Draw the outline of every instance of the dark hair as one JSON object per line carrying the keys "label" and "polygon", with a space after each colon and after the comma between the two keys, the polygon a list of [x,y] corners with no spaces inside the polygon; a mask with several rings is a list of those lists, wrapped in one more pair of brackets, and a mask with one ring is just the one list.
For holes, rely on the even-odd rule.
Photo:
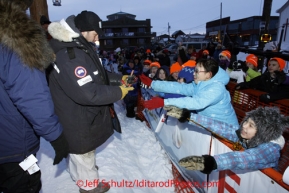
{"label": "dark hair", "polygon": [[219,66],[217,62],[215,60],[211,59],[200,59],[197,63],[204,67],[204,68],[207,72],[211,72],[212,73],[212,77],[214,77],[215,73],[216,75],[219,69]]}

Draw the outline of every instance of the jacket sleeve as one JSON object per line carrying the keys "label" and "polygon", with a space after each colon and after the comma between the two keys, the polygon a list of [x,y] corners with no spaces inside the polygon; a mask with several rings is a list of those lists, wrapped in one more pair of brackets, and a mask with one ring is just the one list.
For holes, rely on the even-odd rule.
{"label": "jacket sleeve", "polygon": [[[213,119],[209,117],[198,114],[191,113],[191,115],[190,119],[195,122],[202,125],[203,126],[209,130],[231,141],[237,142],[239,140],[237,134],[236,135],[236,130],[239,129],[239,125],[233,125],[216,120]],[[196,124],[194,123],[190,121],[189,124]]]}
{"label": "jacket sleeve", "polygon": [[170,93],[179,94],[187,96],[192,96],[194,93],[194,84],[196,83],[182,84],[178,83],[180,82],[170,81],[159,81],[155,80],[157,81],[152,81],[151,88],[158,92]]}
{"label": "jacket sleeve", "polygon": [[54,106],[46,79],[45,73],[37,69],[28,67],[19,60],[17,56],[14,55],[13,59],[9,60],[10,66],[6,67],[7,73],[7,78],[4,85],[9,96],[16,107],[32,126],[38,136],[44,137],[47,141],[52,141],[59,137],[63,129],[58,120],[58,117],[54,113]]}
{"label": "jacket sleeve", "polygon": [[[176,106],[180,108],[186,108],[190,110],[200,110],[212,105],[216,104],[222,100],[225,93],[224,86],[219,83],[213,84],[215,85],[204,87],[203,89],[199,89],[195,94],[188,95],[191,97],[175,98],[165,99],[164,102],[165,105],[171,105]],[[178,83],[180,86],[186,84],[180,84]],[[181,94],[185,94],[182,91]],[[184,90],[183,87],[182,90]]]}
{"label": "jacket sleeve", "polygon": [[113,103],[121,99],[122,95],[122,90],[117,86],[105,85],[103,75],[100,70],[97,70],[92,60],[88,57],[86,53],[81,50],[74,48],[75,58],[70,60],[67,53],[66,54],[66,49],[60,50],[57,54],[56,66],[57,70],[54,70],[53,74],[57,83],[66,94],[68,96],[76,103],[83,105],[105,105]]}
{"label": "jacket sleeve", "polygon": [[222,154],[216,155],[214,157],[217,163],[217,169],[218,171],[230,169],[233,170],[242,170],[246,169],[255,170],[273,167],[276,167],[278,163],[278,160],[280,156],[280,146],[277,144],[270,142],[269,143],[265,143],[258,146],[254,148],[251,148],[241,152],[239,151],[230,152]]}

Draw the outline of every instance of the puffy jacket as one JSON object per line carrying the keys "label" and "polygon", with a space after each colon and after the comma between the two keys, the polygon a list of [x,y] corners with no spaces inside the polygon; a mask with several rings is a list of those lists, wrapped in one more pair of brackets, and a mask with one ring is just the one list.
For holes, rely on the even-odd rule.
{"label": "puffy jacket", "polygon": [[[101,64],[99,59],[96,53],[91,46],[75,27],[74,20],[75,16],[71,16],[59,22],[54,22],[49,25],[48,30],[53,38],[50,43],[56,55],[56,63],[53,70],[49,74],[49,85],[55,105],[55,112],[59,117],[60,121],[64,128],[64,134],[68,142],[71,153],[78,154],[83,154],[93,150],[104,143],[113,133],[113,121],[110,113],[113,107],[113,103],[121,99],[122,93],[120,86],[121,75],[113,73],[107,73]],[[115,114],[116,124],[120,127],[119,122]],[[68,25],[74,31],[68,30]]]}
{"label": "puffy jacket", "polygon": [[229,80],[229,76],[223,69],[219,67],[217,74],[209,80],[205,81],[201,81],[197,84],[193,82],[189,84],[181,84],[177,82],[159,81],[153,81],[151,86],[155,91],[160,92],[181,94],[187,96],[180,98],[173,98],[165,99],[164,102],[165,105],[171,105],[176,106],[180,108],[186,108],[190,110],[195,110],[199,114],[207,116],[226,123],[233,124],[239,124],[234,110],[232,106],[229,92],[226,90],[225,86]]}
{"label": "puffy jacket", "polygon": [[[44,69],[49,63],[53,61],[53,52],[46,41],[45,34],[39,24],[30,20],[28,16],[19,7],[8,1],[0,1],[0,32],[1,36],[0,49],[0,134],[0,164],[12,162],[21,162],[28,156],[37,152],[39,148],[39,138],[40,136],[49,141],[57,139],[62,132],[62,127],[58,121],[58,117],[54,113],[54,107],[45,76]],[[21,24],[13,22],[21,19]]]}

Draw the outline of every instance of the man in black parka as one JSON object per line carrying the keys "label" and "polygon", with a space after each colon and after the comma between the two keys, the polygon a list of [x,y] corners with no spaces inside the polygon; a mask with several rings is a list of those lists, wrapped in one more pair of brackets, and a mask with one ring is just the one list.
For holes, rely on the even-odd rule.
{"label": "man in black parka", "polygon": [[[97,170],[95,166],[95,149],[104,143],[113,133],[114,129],[120,131],[120,125],[116,114],[113,109],[113,103],[123,98],[133,87],[125,87],[120,84],[122,76],[117,74],[112,73],[108,74],[103,67],[97,54],[94,50],[90,42],[96,42],[103,33],[101,27],[101,21],[97,14],[89,11],[83,11],[76,16],[73,15],[58,22],[53,22],[49,25],[48,30],[52,37],[50,43],[56,55],[56,62],[53,69],[49,74],[49,85],[55,105],[55,110],[64,128],[64,134],[68,141],[70,150],[68,166],[72,179],[76,181],[95,181],[99,179]],[[107,192],[110,186],[100,182],[92,187],[80,187],[80,192]]]}

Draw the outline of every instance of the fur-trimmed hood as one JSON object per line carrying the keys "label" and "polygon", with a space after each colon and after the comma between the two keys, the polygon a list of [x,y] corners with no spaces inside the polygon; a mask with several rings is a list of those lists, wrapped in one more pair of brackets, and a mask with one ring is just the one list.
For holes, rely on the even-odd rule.
{"label": "fur-trimmed hood", "polygon": [[72,42],[74,38],[76,38],[80,36],[79,31],[75,26],[74,21],[75,16],[74,15],[70,15],[66,20],[63,19],[59,22],[52,22],[48,27],[48,31],[51,36],[55,39],[62,42]]}
{"label": "fur-trimmed hood", "polygon": [[42,70],[44,70],[50,63],[54,61],[55,57],[53,51],[49,45],[46,38],[45,33],[41,26],[35,21],[29,18],[24,9],[23,10],[23,5],[15,3],[14,1],[0,0],[0,43],[5,46],[17,53],[24,64],[30,67],[36,68]]}
{"label": "fur-trimmed hood", "polygon": [[249,119],[250,118],[254,121],[257,128],[257,131],[255,135],[252,139],[248,140],[243,139],[242,141],[246,143],[247,147],[248,148],[252,148],[257,146],[263,143],[274,142],[278,141],[283,132],[289,125],[289,117],[286,117],[282,115],[277,107],[258,107],[258,108],[247,113],[240,125],[240,129],[236,131],[240,139],[241,137],[240,133],[242,128],[243,123]]}

